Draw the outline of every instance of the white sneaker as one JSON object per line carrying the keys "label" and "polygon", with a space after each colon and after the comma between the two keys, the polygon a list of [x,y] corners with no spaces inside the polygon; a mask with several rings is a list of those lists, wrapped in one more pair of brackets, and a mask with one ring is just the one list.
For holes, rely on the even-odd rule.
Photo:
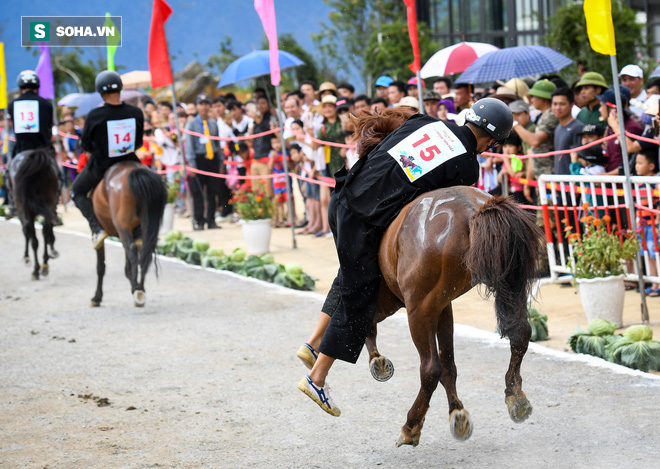
{"label": "white sneaker", "polygon": [[298,350],[296,355],[304,364],[307,368],[311,370],[315,363],[318,357],[317,353],[315,351],[312,346],[305,342]]}
{"label": "white sneaker", "polygon": [[324,386],[320,388],[316,386],[307,374],[298,384],[298,388],[308,396],[322,408],[326,412],[333,416],[338,417],[341,415],[341,410],[335,406],[329,394],[329,390],[330,388],[327,382]]}

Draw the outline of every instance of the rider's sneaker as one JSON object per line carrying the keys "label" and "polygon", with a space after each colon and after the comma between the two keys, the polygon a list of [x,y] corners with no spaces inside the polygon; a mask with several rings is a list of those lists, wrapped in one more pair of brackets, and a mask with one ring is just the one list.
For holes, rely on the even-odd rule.
{"label": "rider's sneaker", "polygon": [[102,229],[96,233],[92,234],[92,237],[93,249],[97,250],[102,246],[105,239],[108,236],[106,232]]}
{"label": "rider's sneaker", "polygon": [[308,396],[322,408],[326,412],[333,416],[338,417],[341,415],[341,410],[337,407],[336,407],[329,394],[329,390],[330,388],[327,382],[324,386],[320,388],[314,384],[308,374],[298,383],[298,388]]}
{"label": "rider's sneaker", "polygon": [[311,370],[315,363],[318,357],[316,352],[310,344],[304,343],[298,350],[296,355],[303,363],[307,368]]}

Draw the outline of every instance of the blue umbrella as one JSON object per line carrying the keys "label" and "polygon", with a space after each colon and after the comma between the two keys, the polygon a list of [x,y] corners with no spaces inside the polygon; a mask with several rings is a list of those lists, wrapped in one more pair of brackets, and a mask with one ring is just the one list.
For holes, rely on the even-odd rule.
{"label": "blue umbrella", "polygon": [[77,107],[81,101],[85,97],[85,93],[79,93],[75,92],[67,95],[60,99],[57,103],[60,107],[61,106]]}
{"label": "blue umbrella", "polygon": [[506,48],[487,53],[479,58],[470,65],[456,81],[456,83],[483,83],[519,77],[555,72],[573,63],[571,59],[552,49],[544,46],[533,45]]}
{"label": "blue umbrella", "polygon": [[[218,88],[242,81],[269,74],[270,72],[270,54],[268,50],[258,50],[247,54],[237,59],[228,66],[222,75]],[[280,69],[283,70],[306,64],[304,62],[292,54],[285,51],[280,50],[279,55]]]}

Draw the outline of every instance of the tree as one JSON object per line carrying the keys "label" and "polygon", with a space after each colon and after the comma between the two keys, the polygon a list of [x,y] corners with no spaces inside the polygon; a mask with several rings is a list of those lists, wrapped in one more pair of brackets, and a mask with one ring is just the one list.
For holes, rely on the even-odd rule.
{"label": "tree", "polygon": [[230,36],[226,36],[222,41],[221,40],[219,53],[210,56],[206,65],[210,72],[221,76],[224,71],[232,62],[239,57],[233,52],[232,39]]}
{"label": "tree", "polygon": [[[282,81],[281,86],[285,89],[291,89],[299,87],[300,82],[307,80],[311,80],[317,82],[320,78],[317,65],[315,60],[295,39],[291,34],[286,33],[278,36],[278,46],[279,50],[285,51],[290,53],[302,60],[306,64],[291,69],[282,73]],[[263,49],[268,49],[269,45],[266,37],[264,34],[261,45]]]}
{"label": "tree", "polygon": [[[588,38],[583,7],[582,3],[570,3],[559,8],[554,16],[549,19],[549,32],[541,39],[545,44],[557,50],[573,60],[577,63],[581,62],[585,63],[588,69],[602,74],[608,82],[612,82],[611,66],[609,57],[595,52],[591,47]],[[645,46],[642,36],[643,25],[636,23],[635,18],[635,11],[629,8],[619,0],[613,0],[612,5],[612,14],[618,63],[621,67],[626,64],[638,64]],[[562,75],[574,75],[568,79],[576,78],[575,68],[572,73],[564,71]],[[648,68],[651,62],[643,64]]]}
{"label": "tree", "polygon": [[[407,22],[404,18],[382,26],[381,31],[373,31],[370,36],[366,50],[368,51],[364,60],[365,68],[371,76],[388,75],[395,79],[406,81],[413,75],[408,65],[413,61],[412,47],[409,38]],[[437,46],[430,38],[430,29],[426,23],[418,23],[418,35],[421,61],[422,65],[431,55],[437,51]]]}
{"label": "tree", "polygon": [[[338,70],[354,67],[363,77],[376,76],[382,72],[367,67],[367,59],[373,52],[367,45],[374,34],[382,31],[385,26],[398,20],[404,20],[406,16],[405,4],[399,0],[323,0],[334,9],[329,16],[329,22],[320,22],[322,32],[312,36],[322,54],[323,59],[322,68],[328,68]],[[407,58],[409,64],[412,60],[412,50]]]}

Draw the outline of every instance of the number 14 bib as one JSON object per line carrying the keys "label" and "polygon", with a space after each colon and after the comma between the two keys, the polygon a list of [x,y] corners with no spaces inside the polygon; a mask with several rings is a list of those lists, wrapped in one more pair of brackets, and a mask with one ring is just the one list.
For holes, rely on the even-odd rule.
{"label": "number 14 bib", "polygon": [[127,119],[107,121],[108,143],[108,153],[109,157],[117,157],[125,155],[135,151],[136,131],[136,118],[127,118]]}
{"label": "number 14 bib", "polygon": [[399,165],[411,182],[422,177],[443,163],[466,152],[465,147],[455,134],[442,122],[438,121],[425,125],[402,140],[388,151]]}

